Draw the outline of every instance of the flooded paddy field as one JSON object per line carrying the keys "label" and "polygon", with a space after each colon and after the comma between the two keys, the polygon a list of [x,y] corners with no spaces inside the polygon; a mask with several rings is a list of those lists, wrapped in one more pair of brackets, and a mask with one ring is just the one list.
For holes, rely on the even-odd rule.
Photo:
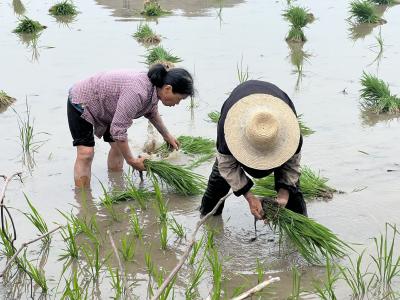
{"label": "flooded paddy field", "polygon": [[[385,223],[396,224],[400,223],[400,164],[398,143],[400,122],[396,116],[376,115],[364,112],[360,103],[360,80],[364,71],[375,75],[387,82],[393,94],[400,94],[399,72],[400,34],[400,5],[382,6],[377,8],[387,23],[379,26],[363,25],[353,26],[348,22],[350,2],[344,1],[294,1],[295,5],[307,7],[316,19],[303,30],[308,40],[302,47],[285,42],[290,24],[281,16],[288,4],[284,1],[233,1],[160,1],[160,6],[173,12],[163,17],[147,19],[148,24],[162,37],[162,45],[183,60],[177,65],[187,68],[194,76],[197,93],[192,106],[189,99],[172,108],[159,105],[160,112],[170,132],[177,136],[183,135],[200,136],[216,140],[216,125],[208,120],[208,113],[218,110],[232,89],[239,83],[238,69],[248,70],[249,79],[259,79],[275,83],[291,97],[305,124],[316,132],[304,138],[302,165],[307,165],[329,179],[328,184],[344,193],[336,193],[330,201],[316,200],[308,203],[309,216],[330,229],[359,253],[366,249],[363,264],[373,269],[374,237],[385,231]],[[0,299],[61,299],[68,285],[73,289],[74,277],[88,299],[108,299],[118,295],[109,269],[121,271],[109,239],[109,230],[122,256],[121,240],[133,239],[135,252],[131,260],[123,263],[133,298],[146,299],[157,289],[160,273],[165,278],[178,262],[198,221],[201,196],[183,197],[163,189],[163,198],[167,200],[168,214],[184,227],[186,238],[180,238],[168,227],[166,250],[161,249],[158,213],[154,199],[149,201],[146,211],[133,201],[114,204],[112,213],[101,202],[103,195],[102,183],[108,190],[125,187],[126,181],[121,173],[107,171],[107,155],[110,145],[96,139],[91,190],[83,193],[73,187],[73,165],[75,156],[66,116],[66,104],[69,88],[77,81],[104,70],[127,69],[146,70],[145,56],[147,49],[132,37],[140,23],[147,20],[140,15],[142,1],[75,1],[79,14],[70,23],[61,22],[47,13],[53,1],[8,1],[0,1],[0,88],[18,100],[0,116],[0,174],[7,175],[22,171],[22,182],[13,179],[7,187],[5,201],[14,220],[17,233],[16,248],[37,236],[39,232],[22,213],[30,211],[24,193],[45,220],[50,230],[68,222],[60,212],[88,220],[96,218],[96,236],[99,242],[99,258],[106,261],[101,265],[98,280],[91,280],[90,261],[96,251],[92,241],[85,234],[77,235],[76,244],[90,250],[87,257],[81,248],[77,260],[60,259],[67,247],[60,233],[55,233],[47,248],[40,242],[28,246],[26,255],[30,262],[44,271],[48,287],[47,295],[25,275],[14,267],[0,282]],[[267,225],[258,224],[258,240],[249,242],[254,235],[253,218],[243,197],[229,196],[222,217],[214,217],[198,233],[198,239],[212,235],[222,266],[221,299],[230,299],[235,292],[242,292],[258,284],[258,275],[265,279],[270,275],[281,279],[253,299],[287,299],[292,291],[292,267],[296,266],[301,275],[301,288],[311,292],[302,299],[319,299],[314,287],[315,280],[326,278],[326,268],[309,265],[288,247],[279,248],[278,238]],[[203,261],[204,272],[192,298],[185,294],[202,259],[203,247],[192,265],[185,264],[176,279],[168,299],[194,299],[204,299],[213,294],[213,275],[208,258]],[[23,163],[17,114],[24,118],[26,114],[26,102],[34,119],[35,141],[43,141],[34,155],[34,161]],[[12,32],[23,14],[47,26],[33,42]],[[149,136],[147,119],[136,119],[129,131],[130,142],[135,154],[140,154]],[[351,290],[344,280],[338,280],[335,284],[336,299],[351,299]],[[134,239],[131,218],[133,210],[137,215],[144,237]],[[200,164],[194,171],[208,177],[213,160]],[[182,164],[187,161],[186,155],[180,152],[172,155],[170,162]],[[400,278],[396,275],[391,285],[394,292],[400,292]],[[147,274],[150,257],[158,276]],[[4,269],[7,259],[3,252],[0,256],[0,273]],[[350,265],[346,258],[337,262],[342,265]],[[383,41],[383,52],[379,54],[379,40]],[[355,260],[359,255],[350,251],[349,256]],[[86,299],[76,295],[65,299]],[[369,299],[383,299],[381,294]],[[393,292],[392,299],[400,298]]]}

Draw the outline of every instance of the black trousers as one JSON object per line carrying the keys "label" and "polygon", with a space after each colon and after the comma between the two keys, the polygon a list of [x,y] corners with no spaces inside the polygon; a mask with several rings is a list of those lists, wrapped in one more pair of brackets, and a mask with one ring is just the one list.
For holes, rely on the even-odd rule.
{"label": "black trousers", "polygon": [[[215,206],[221,198],[227,195],[231,187],[227,182],[220,174],[218,168],[218,164],[217,159],[212,167],[212,171],[209,177],[207,188],[203,196],[200,208],[200,214],[205,215],[212,211]],[[285,208],[297,213],[307,216],[307,210],[303,195],[301,191],[298,182],[296,191],[289,191],[289,197],[288,202]],[[224,207],[224,201],[216,211],[214,215],[221,215]]]}

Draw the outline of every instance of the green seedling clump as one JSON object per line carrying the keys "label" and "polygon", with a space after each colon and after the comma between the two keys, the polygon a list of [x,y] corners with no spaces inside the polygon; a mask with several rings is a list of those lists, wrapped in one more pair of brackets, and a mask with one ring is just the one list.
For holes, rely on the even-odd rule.
{"label": "green seedling clump", "polygon": [[292,6],[286,10],[283,15],[290,24],[291,22],[291,28],[286,39],[289,42],[305,42],[306,38],[303,32],[303,28],[308,24],[314,20],[314,16],[308,12],[308,10],[304,8],[296,6]]}
{"label": "green seedling clump", "polygon": [[156,0],[146,0],[144,3],[144,10],[140,13],[143,15],[149,17],[157,17],[171,13],[168,11],[163,10],[160,5]]}
{"label": "green seedling clump", "polygon": [[76,7],[71,1],[66,0],[56,4],[49,9],[50,14],[54,16],[73,16],[77,14],[78,13]]}
{"label": "green seedling clump", "polygon": [[183,167],[179,166],[173,165],[165,161],[161,161],[145,160],[144,164],[146,168],[148,176],[155,178],[165,185],[171,188],[177,192],[184,195],[198,195],[203,193],[206,187],[206,183],[205,178],[201,175],[195,173]]}
{"label": "green seedling clump", "polygon": [[137,30],[133,35],[134,38],[139,42],[147,44],[158,44],[161,40],[160,36],[159,36],[152,30],[148,24],[139,24],[137,28]]}
{"label": "green seedling clump", "polygon": [[351,18],[355,19],[357,23],[370,23],[374,24],[385,23],[385,21],[378,16],[375,10],[375,8],[374,3],[369,0],[357,0],[350,3],[350,10]]}
{"label": "green seedling clump", "polygon": [[0,110],[2,107],[6,107],[12,104],[16,101],[15,98],[10,97],[7,93],[2,90],[0,90]]}
{"label": "green seedling clump", "polygon": [[[328,179],[321,177],[316,173],[306,166],[302,166],[301,168],[300,187],[304,196],[308,200],[318,198],[330,199],[333,197],[333,193],[338,191],[335,189],[330,187],[326,184]],[[259,179],[255,180],[255,187],[251,190],[257,195],[267,197],[276,197],[276,192],[274,188],[274,177],[271,175],[264,178]]]}
{"label": "green seedling clump", "polygon": [[177,63],[183,61],[177,56],[172,55],[172,54],[161,46],[157,46],[149,50],[148,51],[146,58],[146,64],[150,66],[151,65],[158,63],[164,64],[168,67],[173,67],[175,63]]}
{"label": "green seedling clump", "polygon": [[302,119],[302,115],[299,115],[298,117],[298,121],[300,129],[301,135],[306,136],[308,136],[316,132],[304,124],[303,120]]}
{"label": "green seedling clump", "polygon": [[211,111],[213,112],[208,113],[208,117],[210,121],[214,123],[218,123],[218,122],[220,118],[220,112],[216,111]]}
{"label": "green seedling clump", "polygon": [[18,25],[14,31],[12,32],[23,34],[21,33],[32,34],[37,33],[48,27],[41,24],[37,21],[32,20],[27,17],[25,17],[20,20]]}
{"label": "green seedling clump", "polygon": [[262,200],[262,204],[264,213],[264,219],[268,220],[273,229],[280,234],[280,240],[284,236],[288,237],[290,241],[300,254],[310,263],[320,264],[323,263],[320,257],[343,257],[350,248],[346,243],[339,238],[327,228],[310,218],[281,207],[273,199],[264,197]]}
{"label": "green seedling clump", "polygon": [[379,5],[391,5],[395,3],[395,0],[373,0],[371,1]]}
{"label": "green seedling clump", "polygon": [[400,99],[396,95],[392,95],[389,88],[389,85],[383,81],[372,75],[364,72],[362,77],[361,82],[362,87],[360,91],[361,93],[361,98],[363,101],[362,105],[365,109],[370,110],[377,114],[384,113],[400,113]]}

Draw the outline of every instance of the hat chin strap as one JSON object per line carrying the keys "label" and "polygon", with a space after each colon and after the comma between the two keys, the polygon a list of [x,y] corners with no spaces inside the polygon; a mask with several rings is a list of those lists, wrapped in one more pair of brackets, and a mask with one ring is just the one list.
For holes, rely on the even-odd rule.
{"label": "hat chin strap", "polygon": [[248,141],[256,150],[264,151],[274,147],[277,139],[279,124],[277,120],[274,115],[268,112],[263,111],[254,113],[250,118],[245,128],[245,135]]}

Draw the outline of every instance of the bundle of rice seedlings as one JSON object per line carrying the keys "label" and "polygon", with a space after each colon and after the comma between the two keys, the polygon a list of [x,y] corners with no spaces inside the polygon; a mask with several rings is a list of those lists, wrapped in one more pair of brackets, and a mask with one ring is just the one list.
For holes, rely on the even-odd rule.
{"label": "bundle of rice seedlings", "polygon": [[163,15],[171,13],[168,11],[163,10],[160,5],[156,0],[146,0],[144,3],[144,10],[140,13],[143,15],[149,17],[156,17],[161,16]]}
{"label": "bundle of rice seedlings", "polygon": [[16,33],[23,33],[32,34],[37,33],[48,27],[41,24],[37,21],[32,20],[27,17],[23,17],[19,22],[18,26],[16,28],[13,32]]}
{"label": "bundle of rice seedlings", "polygon": [[369,0],[357,0],[350,3],[350,8],[351,18],[355,19],[357,23],[381,23],[385,22],[376,14],[374,3]]}
{"label": "bundle of rice seedlings", "polygon": [[64,0],[64,1],[58,3],[52,6],[49,10],[50,14],[54,16],[73,16],[77,14],[78,14],[78,12],[75,5],[74,5],[72,1],[68,0]]}
{"label": "bundle of rice seedlings", "polygon": [[[204,155],[213,154],[215,153],[215,142],[214,140],[202,137],[183,136],[179,136],[177,139],[180,144],[180,149],[186,154],[196,155],[200,154]],[[155,151],[162,156],[167,156],[169,152],[169,146],[165,143]]]}
{"label": "bundle of rice seedlings", "polygon": [[11,97],[5,92],[2,90],[0,90],[0,109],[4,107],[7,107],[12,104],[16,101],[16,99]]}
{"label": "bundle of rice seedlings", "polygon": [[167,65],[172,67],[174,64],[182,61],[182,59],[177,56],[172,55],[172,54],[161,46],[157,46],[149,50],[148,51],[146,58],[146,64],[151,65],[158,63],[167,64]]}
{"label": "bundle of rice seedlings", "polygon": [[165,161],[161,161],[145,160],[144,163],[148,175],[159,181],[163,184],[171,188],[177,192],[184,195],[198,195],[203,193],[206,187],[206,182],[204,177],[191,171],[186,168],[179,166],[173,165]]}
{"label": "bundle of rice seedlings", "polygon": [[283,236],[286,236],[297,250],[309,263],[316,264],[322,264],[326,257],[343,257],[350,248],[350,246],[336,236],[331,230],[311,219],[300,214],[295,213],[290,210],[280,207],[276,202],[269,198],[262,198],[262,205],[264,213],[264,219],[266,219],[275,231],[279,232],[281,241]]}
{"label": "bundle of rice seedlings", "polygon": [[137,28],[137,30],[133,35],[134,38],[139,42],[141,42],[147,44],[158,44],[161,40],[160,36],[159,36],[152,30],[148,24],[139,24]]}
{"label": "bundle of rice seedlings", "polygon": [[302,115],[301,113],[298,117],[298,122],[300,127],[300,131],[303,136],[308,136],[316,132],[304,124],[303,120],[302,119]]}
{"label": "bundle of rice seedlings", "polygon": [[291,24],[291,28],[286,39],[287,41],[292,42],[305,42],[306,38],[303,32],[302,28],[304,27],[314,19],[313,15],[309,13],[307,9],[300,7],[296,6],[292,6],[286,10],[283,15]]}
{"label": "bundle of rice seedlings", "polygon": [[400,113],[400,99],[396,95],[392,95],[389,88],[389,85],[382,80],[370,74],[364,72],[361,81],[362,87],[360,91],[362,95],[360,95],[363,100],[362,106],[366,109],[370,110],[375,113]]}
{"label": "bundle of rice seedlings", "polygon": [[209,118],[211,122],[215,123],[219,123],[218,122],[220,118],[220,112],[216,111],[211,111],[213,112],[208,113],[208,118]]}
{"label": "bundle of rice seedlings", "polygon": [[[326,184],[328,179],[321,177],[316,173],[306,166],[302,166],[301,168],[300,187],[305,199],[309,199],[310,200],[316,198],[330,199],[333,197],[333,193],[338,191],[335,189],[330,187]],[[274,178],[272,174],[267,177],[255,180],[255,185],[252,190],[253,193],[259,196],[270,197],[275,197],[277,193],[274,189]]]}

